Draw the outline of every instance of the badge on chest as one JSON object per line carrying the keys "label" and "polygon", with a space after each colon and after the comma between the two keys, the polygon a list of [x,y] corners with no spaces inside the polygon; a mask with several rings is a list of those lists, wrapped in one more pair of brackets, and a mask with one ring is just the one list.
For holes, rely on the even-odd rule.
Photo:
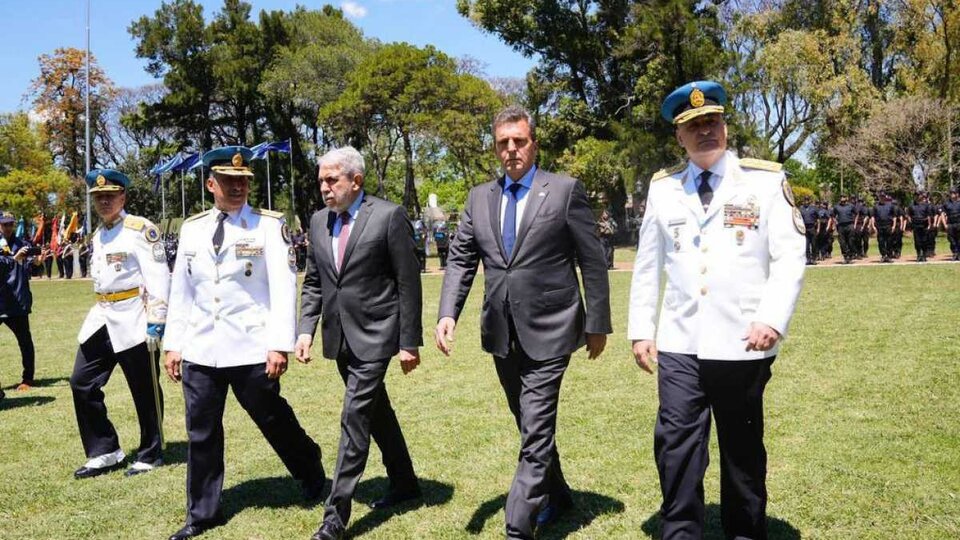
{"label": "badge on chest", "polygon": [[256,245],[253,239],[244,239],[236,243],[234,247],[235,256],[238,258],[243,258],[262,257],[264,253],[264,249],[262,245]]}
{"label": "badge on chest", "polygon": [[107,253],[105,256],[107,265],[113,265],[115,270],[119,272],[124,264],[128,258],[128,253],[124,252],[116,252],[112,253]]}
{"label": "badge on chest", "polygon": [[[759,209],[755,199],[752,197],[743,203],[730,203],[724,205],[724,228],[742,227],[749,229],[758,229],[760,216]],[[742,238],[742,234],[737,235],[738,240]]]}

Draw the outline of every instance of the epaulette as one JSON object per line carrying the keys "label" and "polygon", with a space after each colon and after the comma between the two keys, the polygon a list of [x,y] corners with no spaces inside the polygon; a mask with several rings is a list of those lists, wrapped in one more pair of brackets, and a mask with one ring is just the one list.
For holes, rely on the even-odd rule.
{"label": "epaulette", "polygon": [[186,219],[183,223],[185,223],[193,221],[198,219],[208,214],[213,211],[212,207],[210,210],[207,210],[194,215]]}
{"label": "epaulette", "polygon": [[669,168],[661,169],[652,175],[651,182],[659,180],[671,176],[680,172],[686,168],[687,164],[685,163],[681,163]]}
{"label": "epaulette", "polygon": [[139,232],[144,228],[145,222],[143,218],[130,215],[127,215],[124,219],[123,224],[125,228],[128,228]]}
{"label": "epaulette", "polygon": [[263,215],[275,218],[280,219],[284,218],[284,214],[281,212],[266,209],[258,208],[252,208],[251,210],[253,214]]}
{"label": "epaulette", "polygon": [[749,158],[744,158],[739,160],[739,163],[742,168],[755,169],[763,170],[773,172],[781,172],[783,168],[781,163],[771,161]]}

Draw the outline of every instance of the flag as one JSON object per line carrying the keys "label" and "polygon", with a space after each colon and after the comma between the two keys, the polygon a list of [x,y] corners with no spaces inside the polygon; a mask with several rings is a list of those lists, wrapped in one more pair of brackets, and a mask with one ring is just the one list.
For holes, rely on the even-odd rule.
{"label": "flag", "polygon": [[290,140],[288,140],[269,143],[261,143],[251,148],[254,152],[252,159],[264,159],[270,151],[271,152],[290,153]]}
{"label": "flag", "polygon": [[58,222],[56,219],[55,215],[54,215],[51,227],[51,233],[50,248],[55,255],[59,250]]}
{"label": "flag", "polygon": [[153,193],[159,193],[161,186],[161,180],[163,173],[169,172],[184,162],[184,155],[178,153],[167,161],[158,163],[150,170],[150,174],[155,175],[155,180],[153,188]]}
{"label": "flag", "polygon": [[70,237],[77,231],[79,222],[78,216],[78,212],[74,211],[72,215],[68,225],[64,233],[64,237],[69,241]]}
{"label": "flag", "polygon": [[15,233],[15,237],[23,239],[25,235],[25,220],[21,217],[18,222],[18,224]]}
{"label": "flag", "polygon": [[179,163],[178,163],[169,169],[173,172],[186,171],[192,169],[200,161],[200,157],[199,153],[195,153],[191,154],[188,154],[182,157]]}
{"label": "flag", "polygon": [[43,229],[45,224],[45,220],[43,214],[41,213],[34,219],[36,228],[35,233],[33,237],[33,245],[40,245],[42,241],[43,237]]}

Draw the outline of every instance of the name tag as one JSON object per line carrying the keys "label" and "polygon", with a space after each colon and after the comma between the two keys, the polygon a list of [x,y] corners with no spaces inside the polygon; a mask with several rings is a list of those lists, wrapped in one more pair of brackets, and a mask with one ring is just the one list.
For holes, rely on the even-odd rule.
{"label": "name tag", "polygon": [[757,229],[759,225],[759,213],[756,205],[746,205],[726,204],[724,207],[724,228],[740,227],[744,227],[752,229]]}
{"label": "name tag", "polygon": [[237,243],[234,248],[236,257],[262,257],[264,250],[262,246],[254,246],[247,243]]}
{"label": "name tag", "polygon": [[669,220],[668,225],[668,227],[673,227],[683,225],[687,222],[686,218],[678,218],[680,219],[675,219]]}
{"label": "name tag", "polygon": [[127,260],[128,256],[127,252],[117,252],[115,253],[110,253],[106,254],[106,261],[108,264],[123,263]]}

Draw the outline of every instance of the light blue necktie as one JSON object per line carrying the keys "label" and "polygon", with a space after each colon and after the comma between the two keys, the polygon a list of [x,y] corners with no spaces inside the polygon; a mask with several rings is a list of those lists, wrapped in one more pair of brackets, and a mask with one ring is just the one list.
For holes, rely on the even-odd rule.
{"label": "light blue necktie", "polygon": [[507,187],[507,203],[504,216],[504,220],[502,232],[503,243],[508,261],[511,259],[513,250],[516,240],[516,224],[517,202],[517,195],[518,191],[521,186],[520,182],[514,182]]}

